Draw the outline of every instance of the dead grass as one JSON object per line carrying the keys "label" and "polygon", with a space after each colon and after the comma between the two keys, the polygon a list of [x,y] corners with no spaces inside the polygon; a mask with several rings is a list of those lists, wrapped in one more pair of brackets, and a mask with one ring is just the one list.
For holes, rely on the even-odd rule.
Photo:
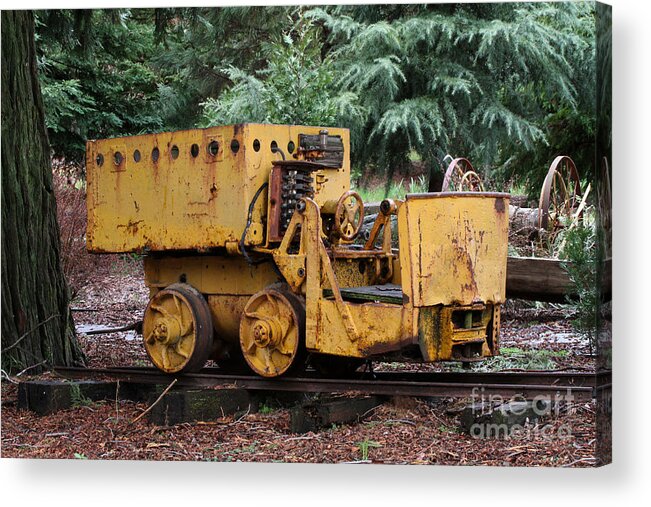
{"label": "dead grass", "polygon": [[87,212],[86,205],[86,189],[85,174],[82,166],[77,165],[58,160],[53,160],[53,186],[57,203],[57,218],[60,232],[61,258],[61,266],[71,291],[71,299],[75,298],[83,286],[87,284],[91,278],[101,278],[116,272],[122,272],[134,270],[134,259],[124,255],[108,254],[98,255],[87,252],[86,245]]}

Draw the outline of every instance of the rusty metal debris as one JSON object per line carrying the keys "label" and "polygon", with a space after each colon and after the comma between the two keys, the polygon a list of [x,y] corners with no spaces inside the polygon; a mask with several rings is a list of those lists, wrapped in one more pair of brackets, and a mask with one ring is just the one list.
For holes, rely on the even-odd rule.
{"label": "rusty metal debris", "polygon": [[473,191],[484,192],[484,187],[480,177],[473,167],[469,160],[465,158],[456,158],[451,161],[446,170],[442,186],[442,192],[450,192]]}

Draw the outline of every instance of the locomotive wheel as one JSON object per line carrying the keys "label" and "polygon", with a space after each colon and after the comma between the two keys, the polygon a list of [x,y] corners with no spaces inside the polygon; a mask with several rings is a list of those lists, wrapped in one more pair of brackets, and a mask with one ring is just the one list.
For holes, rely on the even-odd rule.
{"label": "locomotive wheel", "polygon": [[357,192],[349,191],[342,195],[338,201],[334,218],[334,231],[337,236],[346,241],[353,241],[358,234],[363,224],[364,212],[364,205],[361,197]]}
{"label": "locomotive wheel", "polygon": [[204,366],[210,355],[213,342],[213,326],[208,304],[202,295],[190,285],[180,283],[171,285],[154,295],[146,308],[143,323],[143,334],[145,349],[153,364],[162,371],[168,373],[197,372]]}
{"label": "locomotive wheel", "polygon": [[442,186],[442,192],[480,191],[484,191],[483,183],[470,162],[464,158],[456,158],[451,162],[446,170]]}
{"label": "locomotive wheel", "polygon": [[276,377],[303,367],[305,356],[305,310],[302,301],[284,285],[272,285],[252,296],[248,301],[240,321],[240,344],[245,360],[253,371],[264,377]]}

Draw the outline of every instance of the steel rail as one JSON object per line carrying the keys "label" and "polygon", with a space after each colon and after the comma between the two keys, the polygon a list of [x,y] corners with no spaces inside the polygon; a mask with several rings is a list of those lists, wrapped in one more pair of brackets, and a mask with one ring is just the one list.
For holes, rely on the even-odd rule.
{"label": "steel rail", "polygon": [[379,372],[374,374],[374,378],[363,378],[364,373],[342,379],[319,378],[308,373],[304,376],[268,379],[253,375],[226,374],[217,368],[207,368],[198,373],[175,375],[164,374],[153,368],[128,367],[112,368],[69,368],[57,367],[54,372],[67,378],[103,378],[118,379],[123,382],[166,385],[176,378],[178,386],[210,388],[221,387],[237,387],[249,390],[306,392],[317,393],[353,392],[389,396],[449,397],[514,396],[530,399],[540,396],[553,397],[558,400],[569,399],[576,401],[593,399],[600,391],[609,389],[611,385],[611,376],[609,372],[604,374],[565,372],[500,372],[496,373],[424,372]]}

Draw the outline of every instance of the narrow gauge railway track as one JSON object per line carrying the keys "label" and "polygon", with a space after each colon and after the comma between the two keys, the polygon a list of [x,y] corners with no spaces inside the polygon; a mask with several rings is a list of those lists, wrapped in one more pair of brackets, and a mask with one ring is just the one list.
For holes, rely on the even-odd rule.
{"label": "narrow gauge railway track", "polygon": [[540,396],[567,396],[570,392],[574,401],[590,400],[601,391],[611,389],[611,372],[598,374],[582,372],[558,372],[540,371],[489,373],[427,372],[377,372],[372,375],[365,373],[338,379],[322,378],[308,372],[300,377],[284,377],[268,379],[253,375],[228,374],[216,368],[206,368],[199,373],[176,375],[164,374],[153,368],[142,367],[96,368],[63,368],[55,368],[55,373],[63,377],[89,379],[106,378],[135,383],[167,385],[176,377],[178,386],[211,388],[218,387],[237,387],[249,390],[306,392],[317,393],[356,392],[365,394],[415,396],[427,397],[446,396],[458,397],[499,395],[511,397],[517,395],[530,399]]}

